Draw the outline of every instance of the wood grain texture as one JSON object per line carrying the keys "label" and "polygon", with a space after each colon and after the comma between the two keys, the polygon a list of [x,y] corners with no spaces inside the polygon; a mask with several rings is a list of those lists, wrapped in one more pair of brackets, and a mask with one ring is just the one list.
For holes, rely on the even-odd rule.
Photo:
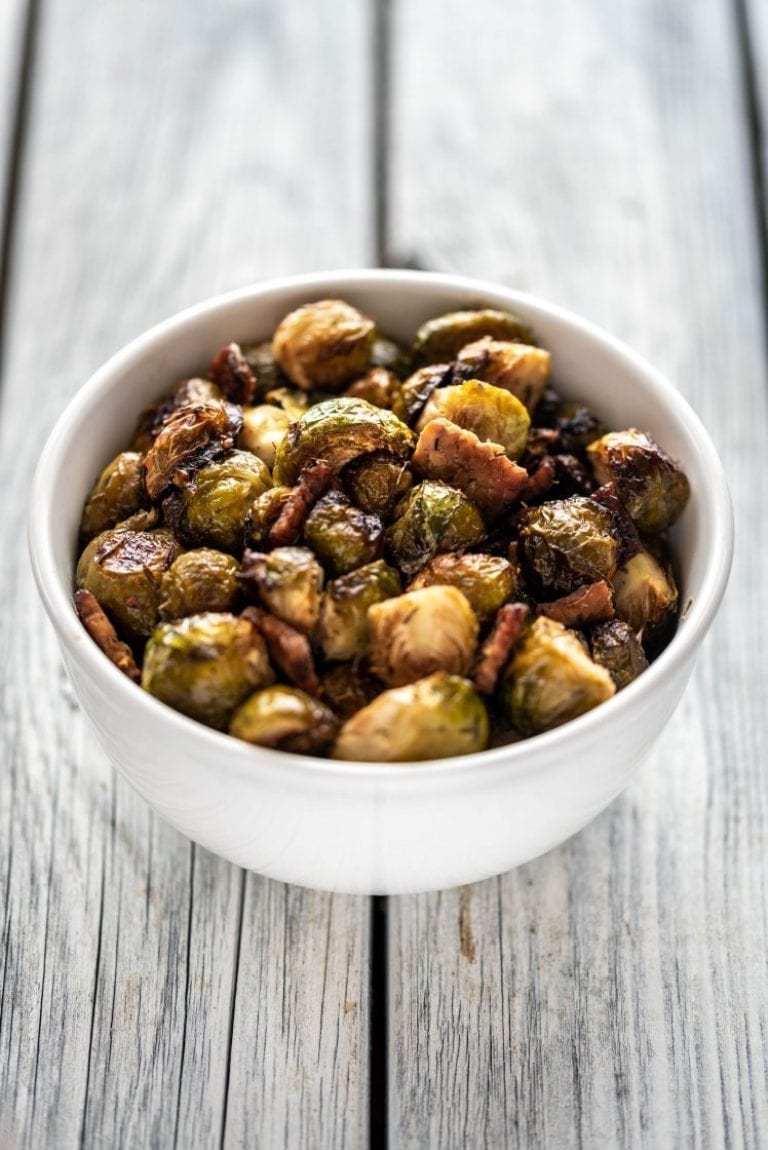
{"label": "wood grain texture", "polygon": [[678,713],[630,790],[587,830],[559,849],[507,876],[461,891],[392,900],[390,915],[390,1137],[394,1147],[654,1147],[760,1147],[768,1136],[768,874],[768,781],[764,768],[768,685],[761,648],[765,612],[767,388],[761,273],[738,40],[730,4],[716,0],[663,4],[525,0],[513,6],[415,0],[397,6],[394,33],[393,250],[426,266],[495,278],[573,307],[632,343],[672,377],[712,432],[730,475],[739,541],[730,591]]}
{"label": "wood grain texture", "polygon": [[0,700],[0,1145],[16,1148],[88,1146],[209,1147],[227,1145],[271,1145],[273,1098],[281,1099],[280,1117],[298,1145],[359,1146],[367,1128],[367,902],[292,891],[245,874],[191,845],[159,821],[105,763],[81,717],[35,595],[24,549],[25,496],[41,440],[71,393],[106,356],[153,321],[214,292],[271,274],[369,259],[368,158],[365,147],[367,28],[354,2],[283,5],[259,2],[133,4],[130,0],[46,0],[40,27],[39,59],[17,223],[0,421],[0,471],[4,511],[0,528]]}
{"label": "wood grain texture", "polygon": [[5,0],[0,7],[0,220],[4,219],[6,207],[8,165],[10,160],[15,121],[18,109],[18,96],[24,43],[24,21],[29,0]]}

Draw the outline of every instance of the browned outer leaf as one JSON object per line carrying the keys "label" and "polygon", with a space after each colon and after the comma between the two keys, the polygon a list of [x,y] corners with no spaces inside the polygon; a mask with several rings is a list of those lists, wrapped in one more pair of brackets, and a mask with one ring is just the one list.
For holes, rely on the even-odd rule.
{"label": "browned outer leaf", "polygon": [[495,692],[500,673],[508,661],[529,615],[529,609],[524,603],[510,603],[501,607],[496,615],[492,629],[482,645],[476,664],[474,674],[474,681],[477,688],[482,694],[491,695]]}
{"label": "browned outer leaf", "polygon": [[608,621],[614,618],[613,594],[610,587],[606,581],[600,580],[591,584],[578,588],[572,592],[554,601],[542,603],[538,606],[537,613],[561,623],[567,627],[581,627]]}
{"label": "browned outer leaf", "polygon": [[528,480],[527,472],[507,457],[501,445],[481,441],[473,432],[459,427],[441,417],[430,421],[421,433],[412,460],[414,470],[423,477],[439,480],[459,489],[477,506],[487,519],[494,520],[512,505],[519,497]]}
{"label": "browned outer leaf", "polygon": [[221,401],[210,401],[186,405],[173,412],[158,433],[147,453],[144,464],[146,487],[151,499],[156,501],[171,485],[184,486],[198,469],[216,457],[233,447],[242,422],[242,416],[238,409]]}
{"label": "browned outer leaf", "polygon": [[119,639],[111,622],[93,594],[87,590],[81,589],[75,592],[74,601],[78,615],[86,630],[97,645],[115,666],[136,683],[140,680],[141,674],[129,646]]}

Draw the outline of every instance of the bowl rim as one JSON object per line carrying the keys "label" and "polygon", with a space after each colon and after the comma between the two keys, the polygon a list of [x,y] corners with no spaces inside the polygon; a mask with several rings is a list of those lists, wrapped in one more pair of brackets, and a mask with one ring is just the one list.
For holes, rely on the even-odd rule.
{"label": "bowl rim", "polygon": [[[85,672],[116,696],[126,709],[137,708],[150,718],[174,728],[179,739],[193,739],[201,746],[208,746],[223,771],[279,770],[285,782],[312,774],[365,784],[398,779],[414,783],[504,771],[506,775],[525,773],[556,749],[590,741],[602,725],[620,725],[623,716],[681,671],[705,636],[725,592],[733,556],[733,510],[724,470],[710,437],[695,412],[667,378],[631,347],[580,315],[534,295],[490,281],[448,273],[373,268],[332,270],[273,278],[214,296],[172,315],[138,335],[109,358],[71,398],[59,416],[42,449],[31,485],[27,529],[32,571],[46,611],[69,651],[75,649]],[[431,287],[449,287],[472,296],[504,297],[509,307],[522,306],[548,316],[607,346],[643,377],[650,390],[688,431],[701,457],[705,483],[701,501],[716,545],[708,556],[700,590],[684,628],[678,630],[666,648],[637,680],[596,708],[552,730],[519,741],[467,755],[419,761],[390,763],[336,760],[289,753],[248,744],[191,719],[140,689],[111,663],[93,642],[72,643],[72,623],[80,628],[72,602],[72,591],[58,579],[51,530],[55,479],[62,469],[74,427],[81,427],[92,405],[110,391],[114,378],[132,364],[202,318],[242,303],[300,289],[312,292],[331,287],[338,294],[382,285],[419,284],[427,293]]]}

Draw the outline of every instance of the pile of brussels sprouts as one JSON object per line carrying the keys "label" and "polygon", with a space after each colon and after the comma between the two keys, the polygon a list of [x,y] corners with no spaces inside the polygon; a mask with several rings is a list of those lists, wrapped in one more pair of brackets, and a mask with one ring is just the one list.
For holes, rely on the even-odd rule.
{"label": "pile of brussels sprouts", "polygon": [[489,309],[454,312],[424,323],[408,350],[379,335],[372,320],[339,299],[303,305],[284,318],[269,341],[221,348],[204,377],[182,380],[141,416],[132,442],[100,474],[83,510],[75,603],[85,627],[109,658],[147,691],[185,715],[251,743],[293,752],[364,761],[413,761],[465,754],[551,729],[598,705],[637,677],[671,636],[679,599],[664,533],[685,507],[689,485],[679,466],[642,430],[608,431],[587,407],[562,400],[549,384],[551,358],[517,316]]}

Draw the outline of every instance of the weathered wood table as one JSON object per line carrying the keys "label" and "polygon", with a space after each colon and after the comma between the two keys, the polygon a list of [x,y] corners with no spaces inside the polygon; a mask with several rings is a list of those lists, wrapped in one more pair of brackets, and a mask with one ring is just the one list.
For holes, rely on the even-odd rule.
{"label": "weathered wood table", "polygon": [[[766,333],[768,14],[764,0],[472,0],[292,0],[1,0],[0,13],[2,407],[0,411],[0,649],[2,660],[0,787],[0,1147],[202,1147],[764,1147],[768,1142],[768,817],[766,632],[768,461]],[[710,428],[730,475],[740,541],[730,591],[680,710],[632,788],[580,836],[524,869],[459,892],[371,901],[285,887],[230,867],[165,827],[109,768],[82,719],[33,589],[23,541],[27,490],[42,439],[71,394],[106,356],[151,323],[214,292],[281,272],[382,263],[462,271],[530,290],[578,310],[631,342],[671,376]]]}

